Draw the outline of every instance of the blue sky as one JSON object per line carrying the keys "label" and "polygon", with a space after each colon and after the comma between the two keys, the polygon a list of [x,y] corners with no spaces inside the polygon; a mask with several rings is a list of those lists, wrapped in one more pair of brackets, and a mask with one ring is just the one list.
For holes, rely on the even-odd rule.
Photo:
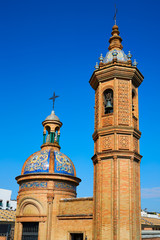
{"label": "blue sky", "polygon": [[[1,90],[0,96],[1,110],[0,126],[1,136],[0,141],[1,149],[0,164],[1,162],[0,187],[13,190],[12,198],[16,198],[18,189],[15,177],[20,174],[24,162],[32,153],[39,150],[42,143],[43,128],[41,123],[50,113],[52,109],[52,104],[48,99],[55,92],[60,96],[55,103],[55,112],[63,123],[60,142],[62,147],[61,151],[70,157],[76,166],[77,176],[81,178],[82,182],[78,188],[78,196],[92,196],[93,182],[93,168],[91,158],[93,154],[93,144],[92,135],[94,128],[94,92],[88,82],[94,70],[94,66],[101,53],[105,56],[108,50],[108,42],[114,22],[113,18],[115,1],[71,1],[51,1],[47,0],[9,1],[0,1],[0,68]],[[142,157],[141,168],[142,207],[152,211],[160,211],[160,159],[159,155],[160,143],[159,139],[160,133],[159,89],[160,85],[159,72],[160,55],[159,42],[160,36],[159,17],[160,1],[156,0],[150,1],[139,0],[131,1],[123,0],[117,2],[118,11],[117,22],[123,42],[124,50],[127,54],[129,49],[138,62],[138,67],[144,76],[144,81],[139,89],[140,130],[142,131],[142,137],[140,143]]]}

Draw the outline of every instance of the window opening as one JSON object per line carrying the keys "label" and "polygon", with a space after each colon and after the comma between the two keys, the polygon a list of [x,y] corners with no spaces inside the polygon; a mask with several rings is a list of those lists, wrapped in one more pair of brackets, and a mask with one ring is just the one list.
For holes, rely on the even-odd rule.
{"label": "window opening", "polygon": [[9,201],[6,202],[6,207],[9,208]]}
{"label": "window opening", "polygon": [[27,223],[23,223],[22,239],[23,240],[38,240],[38,233],[39,223],[35,222],[25,222]]}
{"label": "window opening", "polygon": [[108,89],[106,90],[105,90],[103,94],[104,100],[104,114],[112,113],[113,111],[113,93],[112,89]]}
{"label": "window opening", "polygon": [[[0,227],[0,237],[3,236],[3,237],[6,236],[10,235],[11,228],[11,224],[1,224]],[[6,238],[5,237],[5,239],[6,239]]]}
{"label": "window opening", "polygon": [[70,234],[71,236],[71,240],[83,240],[83,233],[72,233]]}
{"label": "window opening", "polygon": [[47,125],[46,129],[48,133],[46,138],[46,142],[50,142],[50,127],[48,126]]}
{"label": "window opening", "polygon": [[54,140],[59,143],[59,134],[58,133],[59,129],[58,126],[55,130],[55,136]]}
{"label": "window opening", "polygon": [[132,91],[132,111],[136,110],[135,109],[134,103],[135,95],[134,91]]}

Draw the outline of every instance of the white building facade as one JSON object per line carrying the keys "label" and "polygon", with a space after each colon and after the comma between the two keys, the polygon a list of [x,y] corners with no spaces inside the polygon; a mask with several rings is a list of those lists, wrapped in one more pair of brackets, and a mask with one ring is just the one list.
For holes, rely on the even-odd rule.
{"label": "white building facade", "polygon": [[17,205],[17,201],[15,200],[11,200],[11,196],[12,192],[11,190],[1,189],[0,190],[0,209],[15,210],[16,210]]}

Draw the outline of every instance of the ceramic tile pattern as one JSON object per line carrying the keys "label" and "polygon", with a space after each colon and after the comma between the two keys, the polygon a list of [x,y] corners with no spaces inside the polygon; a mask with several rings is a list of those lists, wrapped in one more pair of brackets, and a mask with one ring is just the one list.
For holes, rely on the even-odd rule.
{"label": "ceramic tile pattern", "polygon": [[23,183],[20,185],[20,189],[24,189],[29,188],[27,189],[34,188],[46,188],[47,186],[47,182],[36,181],[32,181],[32,182]]}
{"label": "ceramic tile pattern", "polygon": [[[117,60],[124,61],[126,62],[128,59],[126,55],[123,50],[116,50],[118,54],[117,55]],[[108,52],[107,53],[103,61],[103,63],[105,63],[112,62],[113,58],[113,55],[112,54],[114,50],[112,50]]]}
{"label": "ceramic tile pattern", "polygon": [[59,173],[66,174],[74,176],[74,169],[72,161],[65,155],[63,153],[56,151],[54,151],[55,163],[54,171],[55,173]]}
{"label": "ceramic tile pattern", "polygon": [[55,188],[58,189],[59,188],[60,189],[71,190],[76,191],[76,187],[74,185],[66,183],[58,182],[55,183]]}
{"label": "ceramic tile pattern", "polygon": [[43,172],[48,172],[49,170],[49,165],[50,151],[46,150],[37,152],[30,157],[27,162],[24,169],[24,174],[32,173]]}

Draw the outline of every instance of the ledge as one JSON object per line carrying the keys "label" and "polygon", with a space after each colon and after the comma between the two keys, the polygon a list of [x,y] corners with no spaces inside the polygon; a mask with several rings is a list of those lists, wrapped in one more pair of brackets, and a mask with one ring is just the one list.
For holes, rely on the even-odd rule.
{"label": "ledge", "polygon": [[76,220],[81,219],[93,219],[93,214],[79,214],[75,215],[59,215],[56,217],[60,220],[75,220],[78,219]]}
{"label": "ledge", "polygon": [[64,198],[60,199],[60,202],[66,202],[79,201],[93,201],[93,197],[83,197],[79,198]]}

